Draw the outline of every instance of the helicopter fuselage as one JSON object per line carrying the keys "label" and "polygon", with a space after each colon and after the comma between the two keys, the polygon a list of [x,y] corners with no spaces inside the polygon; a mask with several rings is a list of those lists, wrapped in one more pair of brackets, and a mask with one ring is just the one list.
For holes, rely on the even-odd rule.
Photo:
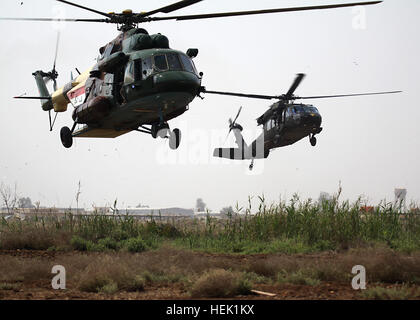
{"label": "helicopter fuselage", "polygon": [[[119,72],[124,75],[121,83],[115,74],[107,74],[102,81],[98,95],[109,97],[113,104],[109,113],[101,119],[97,117],[92,121],[86,123],[91,126],[99,126],[104,129],[123,130],[133,130],[143,125],[151,125],[162,122],[166,122],[180,115],[186,111],[190,102],[197,96],[201,81],[190,58],[181,52],[169,49],[150,49],[131,53],[126,64]],[[108,83],[113,83],[110,88]],[[91,99],[95,97],[95,92]]]}
{"label": "helicopter fuselage", "polygon": [[[67,108],[67,104],[71,103],[75,109],[72,116],[76,124],[81,124],[85,126],[73,132],[74,137],[115,137],[141,127],[141,132],[151,133],[163,127],[168,127],[167,122],[188,110],[188,105],[199,93],[201,82],[201,78],[196,69],[192,59],[199,51],[192,48],[192,54],[187,51],[189,55],[177,50],[170,49],[168,39],[160,34],[150,35],[143,29],[133,29],[122,34],[100,49],[101,56],[97,59],[97,64],[52,94],[52,99],[44,102],[43,106],[44,110],[53,108],[57,112],[64,112]],[[41,72],[38,82],[42,84]],[[142,126],[151,125],[150,129]]]}
{"label": "helicopter fuselage", "polygon": [[264,136],[264,149],[272,149],[290,145],[302,139],[302,138],[320,133],[322,129],[321,126],[322,118],[318,110],[313,105],[297,104],[282,105],[276,102],[262,117],[258,118],[259,124],[263,124]]}

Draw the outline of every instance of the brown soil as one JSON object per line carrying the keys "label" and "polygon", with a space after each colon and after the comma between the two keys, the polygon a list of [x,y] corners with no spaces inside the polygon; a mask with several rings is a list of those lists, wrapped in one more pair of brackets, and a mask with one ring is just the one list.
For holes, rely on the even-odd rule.
{"label": "brown soil", "polygon": [[[191,299],[191,295],[185,285],[179,282],[156,284],[146,284],[142,292],[133,292],[119,291],[113,294],[83,292],[78,287],[79,275],[71,275],[68,270],[67,286],[66,290],[53,290],[51,286],[51,280],[54,275],[50,273],[52,265],[64,261],[68,264],[73,260],[77,266],[99,257],[108,256],[120,258],[116,253],[103,253],[57,252],[26,250],[1,250],[0,255],[0,265],[10,265],[10,270],[6,272],[0,282],[13,284],[12,288],[0,288],[0,299],[4,300],[21,299],[35,299],[39,300],[50,299],[98,299],[148,300],[175,299]],[[336,253],[328,253],[286,256],[282,255],[237,255],[201,253],[180,251],[165,253],[147,252],[130,256],[127,254],[120,257],[122,261],[135,257],[151,263],[159,263],[159,259],[165,260],[169,255],[193,265],[191,270],[197,274],[206,268],[215,267],[236,270],[247,270],[248,266],[257,266],[263,262],[267,264],[262,272],[270,272],[271,264],[280,263],[286,266],[301,265],[332,265],[342,260],[346,261],[348,256]],[[254,294],[231,297],[232,299],[243,300],[261,299],[274,300],[298,300],[363,299],[359,291],[352,289],[350,281],[346,279],[327,281],[322,280],[319,285],[311,286],[312,285],[282,284],[274,282],[272,284],[254,283],[251,289],[277,294],[273,297]],[[388,288],[398,287],[402,284],[380,282],[380,286]],[[20,267],[28,269],[25,271],[13,270]],[[73,266],[70,271],[80,270]],[[176,260],[169,260],[168,266]],[[36,268],[36,273],[32,272],[32,267]]]}

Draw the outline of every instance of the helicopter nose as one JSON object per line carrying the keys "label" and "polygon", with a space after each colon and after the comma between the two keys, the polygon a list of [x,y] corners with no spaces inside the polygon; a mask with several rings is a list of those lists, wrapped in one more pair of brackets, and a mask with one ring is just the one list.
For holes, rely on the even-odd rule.
{"label": "helicopter nose", "polygon": [[310,113],[308,117],[307,118],[307,122],[309,122],[309,124],[318,127],[320,127],[322,120],[322,118],[320,114],[318,113]]}
{"label": "helicopter nose", "polygon": [[201,84],[200,78],[196,75],[192,73],[188,72],[180,71],[167,71],[155,75],[153,79],[155,88],[160,92],[188,92],[195,96],[198,92]]}

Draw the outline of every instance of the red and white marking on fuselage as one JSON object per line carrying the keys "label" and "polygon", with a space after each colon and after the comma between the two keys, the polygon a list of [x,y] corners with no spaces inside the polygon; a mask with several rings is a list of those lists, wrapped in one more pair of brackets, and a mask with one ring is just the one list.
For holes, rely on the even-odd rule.
{"label": "red and white marking on fuselage", "polygon": [[76,107],[84,103],[86,98],[85,86],[84,86],[72,91],[70,91],[67,95],[70,101],[74,107]]}

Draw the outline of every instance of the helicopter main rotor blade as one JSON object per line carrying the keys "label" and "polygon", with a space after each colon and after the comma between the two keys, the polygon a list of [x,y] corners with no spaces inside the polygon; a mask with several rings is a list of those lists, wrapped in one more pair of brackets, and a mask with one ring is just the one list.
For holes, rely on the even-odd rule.
{"label": "helicopter main rotor blade", "polygon": [[152,15],[156,13],[168,13],[190,6],[194,4],[203,1],[201,0],[183,0],[172,4],[158,9],[143,13],[138,14],[137,17],[146,17]]}
{"label": "helicopter main rotor blade", "polygon": [[17,99],[22,99],[39,100],[49,100],[53,99],[49,96],[42,97],[26,96],[17,96],[12,98]]}
{"label": "helicopter main rotor blade", "polygon": [[212,91],[208,91],[204,89],[200,92],[206,93],[222,95],[235,96],[248,98],[252,98],[269,100],[273,99],[284,100],[314,99],[329,98],[345,97],[358,96],[376,95],[391,94],[400,93],[403,91],[392,91],[382,92],[364,93],[350,94],[336,95],[314,96],[307,96],[303,97],[295,96],[291,95],[291,96],[284,95],[276,96],[249,94],[229,92]]}
{"label": "helicopter main rotor blade", "polygon": [[298,73],[292,85],[288,91],[285,95],[285,100],[288,100],[293,97],[293,94],[304,78],[305,76],[306,75],[302,73]]}
{"label": "helicopter main rotor blade", "polygon": [[68,1],[64,0],[56,0],[56,1],[69,5],[77,7],[81,9],[82,9],[99,14],[100,15],[105,16],[109,18],[112,18],[112,15],[107,13],[103,12],[90,8]]}
{"label": "helicopter main rotor blade", "polygon": [[239,93],[229,92],[211,91],[204,90],[200,92],[206,93],[222,95],[235,96],[248,98],[263,99],[269,100],[274,99],[278,99],[281,97],[277,96],[260,95],[254,94],[249,94]]}
{"label": "helicopter main rotor blade", "polygon": [[57,59],[58,51],[60,36],[60,32],[57,32],[57,38],[56,45],[55,56],[53,66],[53,70],[55,70],[56,64]]}
{"label": "helicopter main rotor blade", "polygon": [[61,22],[59,21],[72,22],[106,22],[106,23],[110,22],[110,20],[104,19],[72,19],[46,18],[14,18],[4,17],[0,17],[0,20],[19,21],[34,21],[49,22],[56,21]]}
{"label": "helicopter main rotor blade", "polygon": [[284,8],[272,9],[258,10],[246,11],[232,12],[212,13],[208,14],[186,15],[182,16],[162,17],[149,17],[148,21],[174,20],[189,20],[202,19],[213,18],[228,17],[237,16],[252,15],[272,13],[276,13],[298,11],[316,10],[348,7],[364,5],[374,5],[380,3],[384,1],[371,1],[367,2],[362,2],[342,4],[324,5],[314,6],[298,7]]}
{"label": "helicopter main rotor blade", "polygon": [[400,93],[403,91],[390,91],[386,92],[382,92],[366,93],[349,94],[337,95],[317,96],[313,96],[299,97],[295,96],[294,95],[293,100],[302,99],[313,99],[332,98],[344,97],[359,96],[377,95],[390,94]]}
{"label": "helicopter main rotor blade", "polygon": [[242,107],[241,105],[236,116],[233,122],[234,123],[236,123],[236,121],[238,118],[241,112],[242,108]]}

